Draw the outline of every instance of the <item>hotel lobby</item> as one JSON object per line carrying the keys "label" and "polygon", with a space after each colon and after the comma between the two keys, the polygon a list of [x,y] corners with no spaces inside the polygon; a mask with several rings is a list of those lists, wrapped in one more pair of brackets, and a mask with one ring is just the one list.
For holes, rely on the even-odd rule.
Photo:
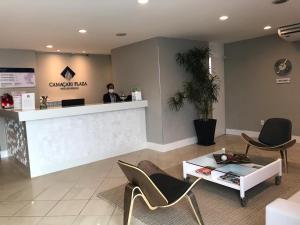
{"label": "hotel lobby", "polygon": [[208,0],[88,0],[50,0],[38,1],[2,0],[0,4],[1,29],[0,41],[0,225],[220,225],[300,225],[300,109],[298,102],[300,79],[297,75],[300,70],[300,2],[296,0],[230,0],[226,1]]}

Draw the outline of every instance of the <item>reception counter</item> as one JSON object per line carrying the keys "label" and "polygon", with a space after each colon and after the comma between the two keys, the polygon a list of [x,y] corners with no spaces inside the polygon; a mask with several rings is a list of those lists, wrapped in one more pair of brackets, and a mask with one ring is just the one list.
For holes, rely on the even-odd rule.
{"label": "reception counter", "polygon": [[5,118],[5,125],[8,151],[17,161],[21,163],[31,176],[34,177],[70,168],[138,150],[143,149],[146,143],[146,130],[145,109],[148,105],[147,101],[136,101],[132,102],[105,104],[101,104],[62,108],[55,108],[43,110],[18,111],[8,110],[0,110],[0,117]]}

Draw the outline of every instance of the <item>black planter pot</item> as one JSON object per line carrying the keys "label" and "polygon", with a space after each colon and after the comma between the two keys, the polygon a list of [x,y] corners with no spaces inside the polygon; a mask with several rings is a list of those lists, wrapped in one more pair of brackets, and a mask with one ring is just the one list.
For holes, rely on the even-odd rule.
{"label": "black planter pot", "polygon": [[210,146],[215,144],[214,140],[216,124],[217,120],[213,119],[210,119],[206,121],[202,120],[194,120],[194,124],[198,140],[198,145]]}

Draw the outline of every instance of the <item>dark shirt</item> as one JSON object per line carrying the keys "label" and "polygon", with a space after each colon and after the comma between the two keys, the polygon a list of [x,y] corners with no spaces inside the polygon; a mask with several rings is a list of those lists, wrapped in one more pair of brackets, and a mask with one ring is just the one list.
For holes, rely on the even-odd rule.
{"label": "dark shirt", "polygon": [[117,102],[121,102],[121,99],[117,93],[111,93],[113,94],[107,93],[103,95],[103,103],[108,103]]}

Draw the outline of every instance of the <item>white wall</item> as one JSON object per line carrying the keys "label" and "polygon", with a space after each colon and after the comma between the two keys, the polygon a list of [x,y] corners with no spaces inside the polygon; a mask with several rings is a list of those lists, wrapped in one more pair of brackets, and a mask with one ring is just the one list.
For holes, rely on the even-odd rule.
{"label": "white wall", "polygon": [[[85,98],[87,104],[93,104],[102,102],[102,95],[107,92],[106,85],[112,81],[111,72],[111,60],[109,55],[92,55],[72,54],[50,53],[37,53],[38,81],[38,89],[41,96],[45,95],[50,97],[50,101],[59,101],[63,99],[80,98]],[[87,86],[82,86],[78,89],[66,90],[62,90],[58,87],[49,87],[49,82],[69,82],[61,76],[61,72],[66,68],[67,65],[76,73],[74,77],[71,81],[74,82],[80,82],[82,81],[87,82]]]}
{"label": "white wall", "polygon": [[211,51],[211,59],[212,73],[217,75],[219,78],[220,87],[218,103],[214,104],[213,109],[213,118],[217,119],[216,134],[216,136],[219,136],[225,134],[226,129],[225,116],[225,93],[224,72],[224,44],[220,43],[212,42],[208,44]]}

